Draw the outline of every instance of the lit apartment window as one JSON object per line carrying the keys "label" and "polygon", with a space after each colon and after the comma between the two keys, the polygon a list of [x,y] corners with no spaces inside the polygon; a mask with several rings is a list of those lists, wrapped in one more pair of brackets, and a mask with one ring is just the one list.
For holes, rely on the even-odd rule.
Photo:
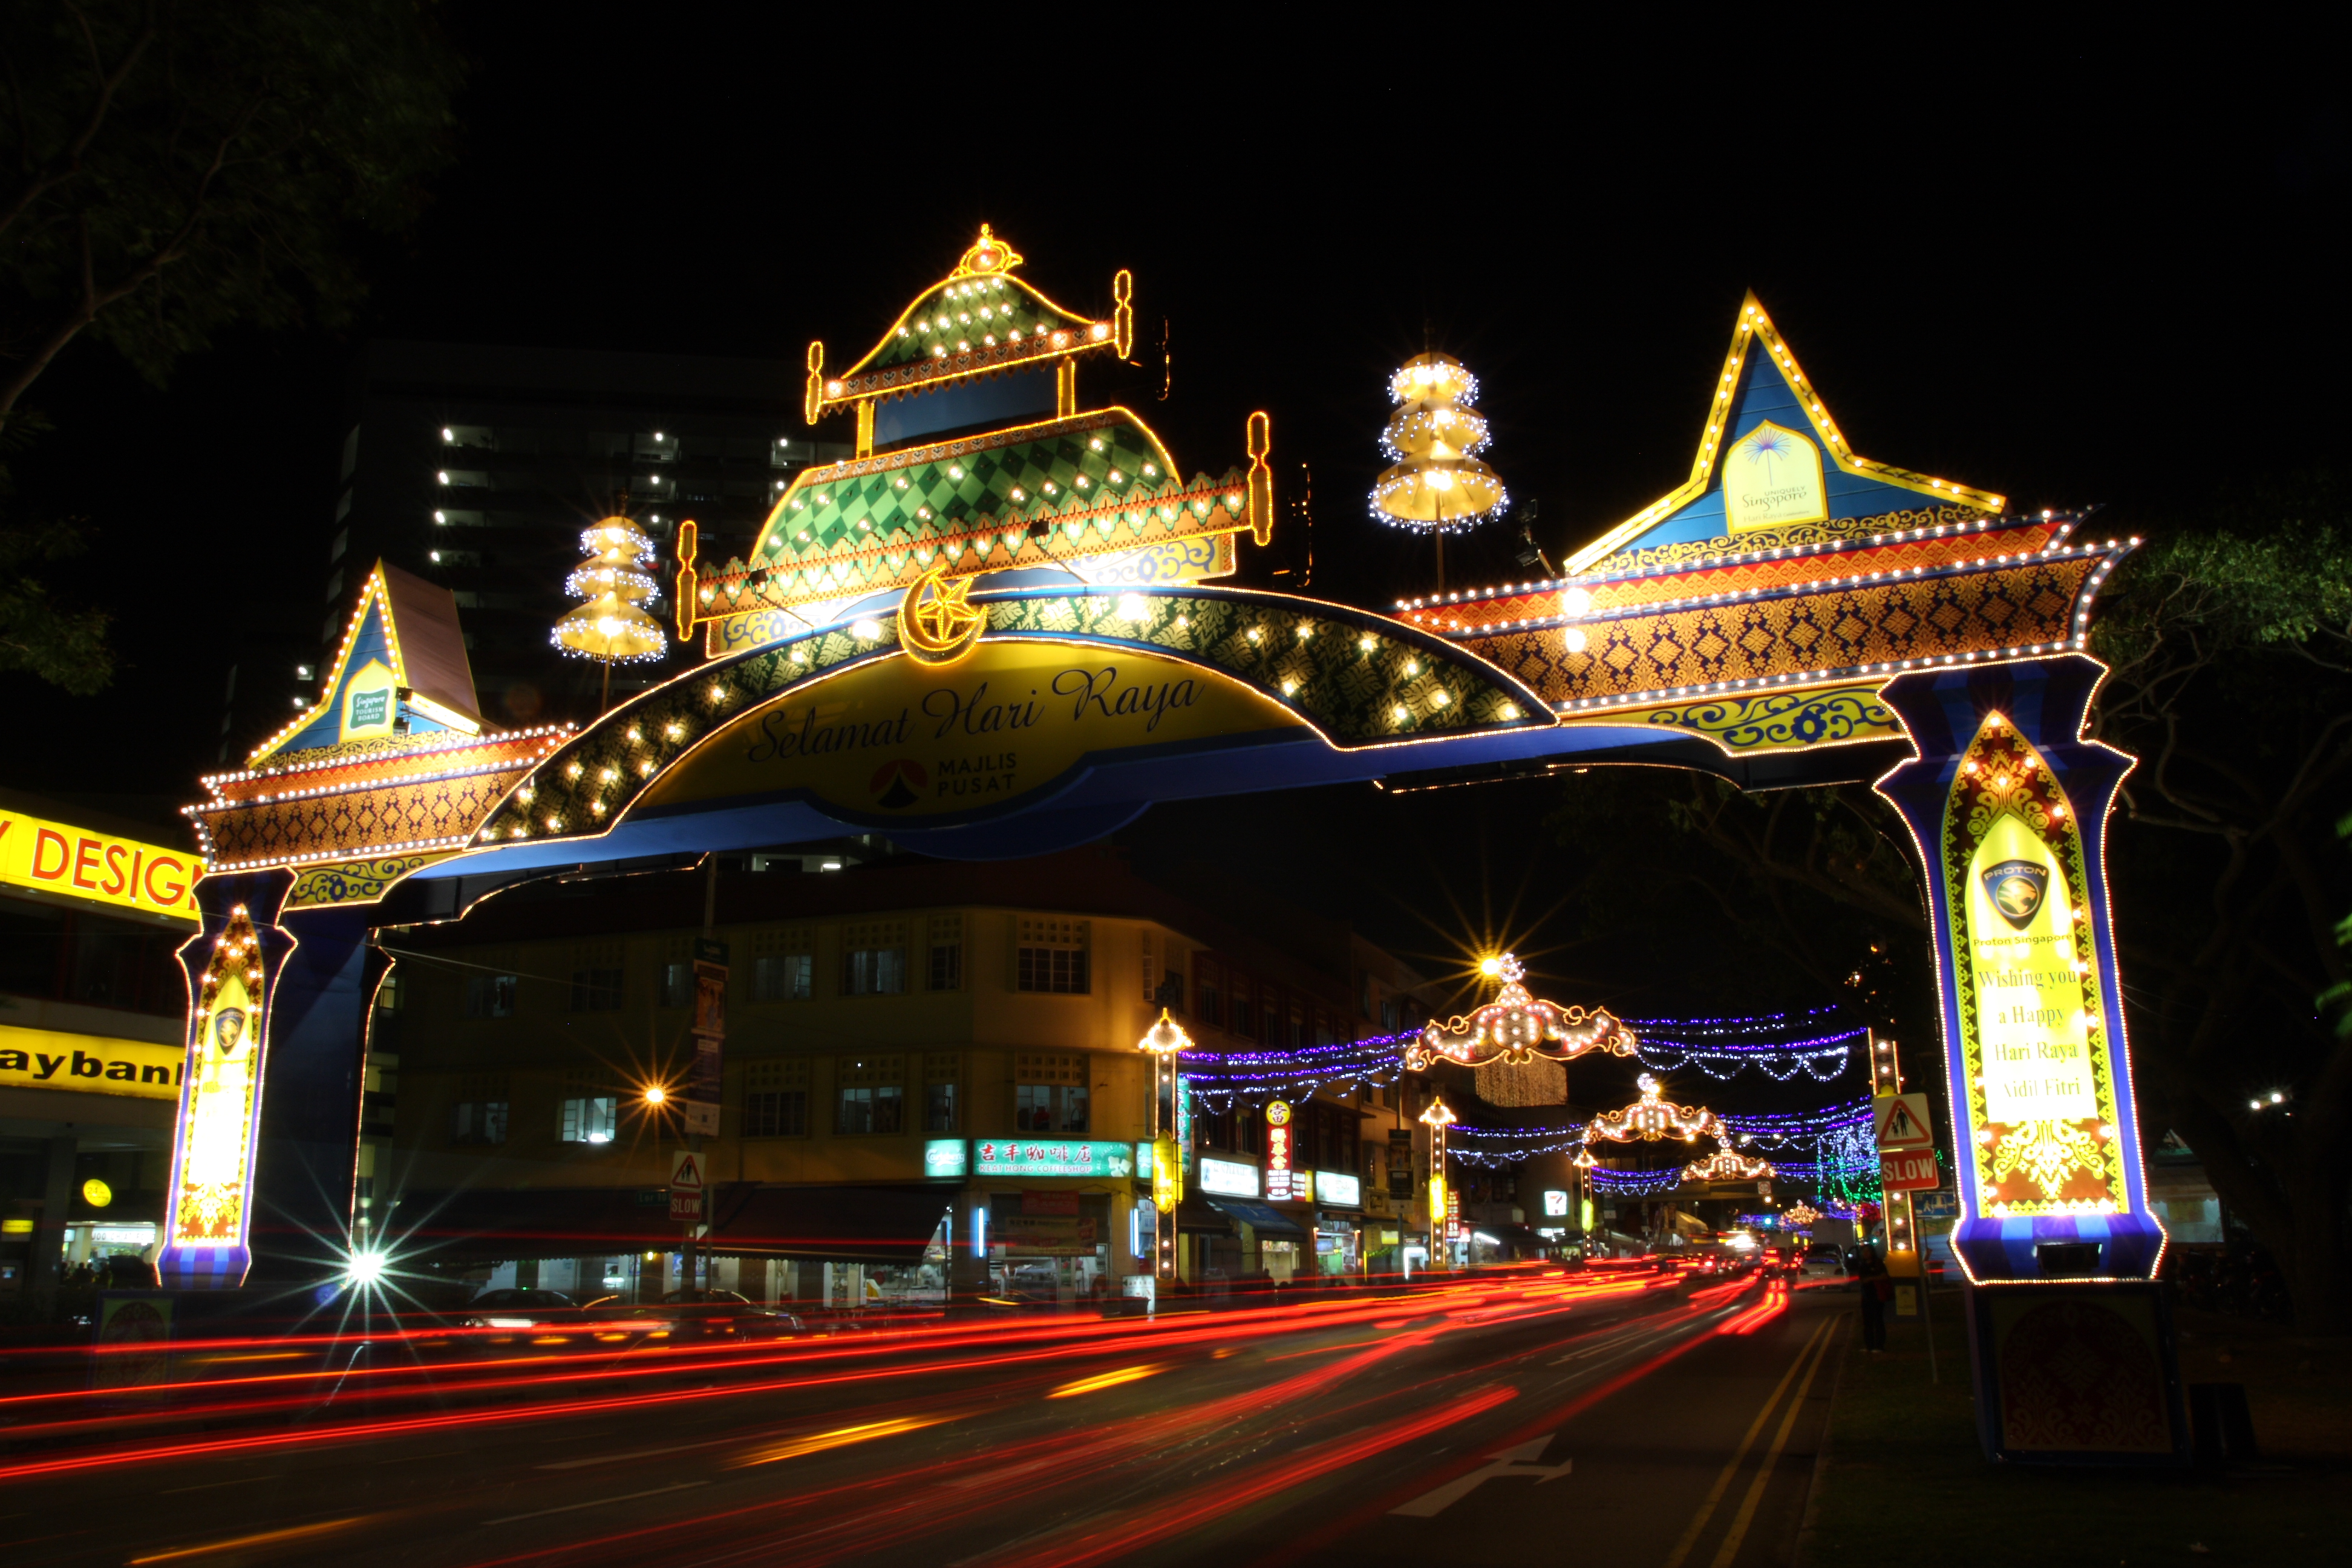
{"label": "lit apartment window", "polygon": [[569,1143],[602,1144],[613,1141],[617,1122],[617,1098],[613,1096],[569,1097],[561,1102],[561,1141]]}
{"label": "lit apartment window", "polygon": [[502,1145],[507,1140],[509,1102],[502,1100],[478,1100],[457,1103],[452,1109],[450,1142],[458,1145]]}
{"label": "lit apartment window", "polygon": [[518,977],[510,974],[475,974],[467,977],[466,1011],[468,1017],[506,1017],[514,1016]]}
{"label": "lit apartment window", "polygon": [[660,974],[659,994],[662,1007],[683,1007],[692,1005],[695,992],[694,968],[690,962],[672,962],[663,965]]}
{"label": "lit apartment window", "polygon": [[813,954],[803,952],[761,954],[754,962],[754,1000],[761,1001],[805,1000],[813,995]]}

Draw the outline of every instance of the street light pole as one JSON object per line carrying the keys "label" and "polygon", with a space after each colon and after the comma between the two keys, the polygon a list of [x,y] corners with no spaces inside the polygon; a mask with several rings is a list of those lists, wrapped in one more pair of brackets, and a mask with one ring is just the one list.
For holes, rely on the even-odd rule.
{"label": "street light pole", "polygon": [[[1430,1228],[1430,1267],[1436,1268],[1448,1213],[1449,1187],[1446,1168],[1445,1129],[1458,1119],[1439,1096],[1418,1118],[1431,1129]],[[1450,1271],[1450,1251],[1444,1254]]]}
{"label": "street light pole", "polygon": [[1183,1153],[1176,1135],[1181,1121],[1179,1057],[1194,1044],[1164,1005],[1160,1017],[1137,1043],[1153,1063],[1149,1121],[1152,1150],[1153,1242],[1155,1293],[1160,1283],[1173,1283],[1177,1275],[1177,1224],[1174,1215],[1182,1195]]}

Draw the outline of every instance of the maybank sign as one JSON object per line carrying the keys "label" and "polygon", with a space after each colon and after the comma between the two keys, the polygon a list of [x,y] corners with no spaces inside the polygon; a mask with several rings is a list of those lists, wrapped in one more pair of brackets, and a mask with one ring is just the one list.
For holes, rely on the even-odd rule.
{"label": "maybank sign", "polygon": [[194,923],[200,919],[192,888],[204,868],[200,856],[0,809],[0,882],[58,896],[110,905]]}
{"label": "maybank sign", "polygon": [[185,1053],[178,1047],[107,1037],[0,1025],[0,1089],[42,1089],[178,1101]]}

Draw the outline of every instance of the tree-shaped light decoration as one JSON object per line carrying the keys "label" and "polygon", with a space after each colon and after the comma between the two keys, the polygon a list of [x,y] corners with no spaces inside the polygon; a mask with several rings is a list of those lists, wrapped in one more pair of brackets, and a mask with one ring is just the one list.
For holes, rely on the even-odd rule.
{"label": "tree-shaped light decoration", "polygon": [[1501,476],[1474,455],[1489,443],[1487,421],[1473,405],[1477,394],[1477,381],[1456,358],[1438,352],[1413,356],[1391,379],[1391,393],[1398,407],[1385,429],[1382,445],[1393,465],[1381,474],[1370,495],[1373,514],[1390,524],[1437,535],[1439,586],[1443,587],[1443,535],[1495,516],[1508,505]]}
{"label": "tree-shaped light decoration", "polygon": [[667,644],[663,627],[643,606],[658,596],[657,584],[643,568],[654,558],[654,544],[643,530],[626,517],[612,515],[583,531],[581,542],[588,558],[567,579],[566,592],[584,602],[556,623],[551,639],[566,652],[600,660],[604,666],[604,697],[608,700],[611,665],[658,658]]}
{"label": "tree-shaped light decoration", "polygon": [[1501,984],[1494,999],[1468,1015],[1442,1022],[1433,1020],[1407,1047],[1403,1058],[1408,1070],[1424,1071],[1440,1059],[1475,1068],[1493,1062],[1518,1065],[1542,1058],[1564,1062],[1597,1049],[1622,1057],[1635,1053],[1636,1037],[1604,1008],[1563,1007],[1533,997],[1524,985],[1525,966],[1507,952],[1481,961],[1480,973]]}

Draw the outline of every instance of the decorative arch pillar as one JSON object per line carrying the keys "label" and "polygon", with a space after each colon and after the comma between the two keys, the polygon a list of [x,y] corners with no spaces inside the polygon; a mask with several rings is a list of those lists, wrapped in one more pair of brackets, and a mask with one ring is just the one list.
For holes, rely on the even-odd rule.
{"label": "decorative arch pillar", "polygon": [[296,874],[272,868],[205,878],[196,888],[203,929],[178,953],[191,993],[184,1071],[159,1271],[167,1289],[228,1290],[248,1282],[315,1284],[341,1274],[350,1254],[368,1015],[389,959],[370,946],[367,908],[285,910]]}
{"label": "decorative arch pillar", "polygon": [[1881,695],[1900,719],[1919,753],[1880,778],[1875,788],[1904,815],[1926,867],[1962,1217],[1954,1233],[1954,1248],[1972,1281],[2152,1278],[2166,1239],[2147,1204],[2104,860],[2106,817],[2134,758],[2082,735],[2089,704],[2105,668],[2078,653],[2010,664],[1897,675]]}

